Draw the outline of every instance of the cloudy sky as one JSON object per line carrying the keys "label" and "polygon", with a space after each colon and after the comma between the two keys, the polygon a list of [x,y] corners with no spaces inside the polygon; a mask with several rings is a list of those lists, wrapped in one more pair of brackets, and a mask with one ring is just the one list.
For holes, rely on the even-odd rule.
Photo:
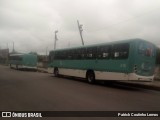
{"label": "cloudy sky", "polygon": [[116,41],[124,39],[136,38],[140,38],[145,39],[154,43],[160,46],[160,0],[0,0],[0,48],[7,48],[7,43],[12,52],[12,44],[14,41],[16,51],[23,52],[28,52],[32,51],[37,52],[40,54],[45,54],[47,49],[48,51],[53,49],[54,43],[54,31],[58,30],[57,37],[58,35],[57,48],[63,48],[77,46],[81,46],[81,41],[77,25],[77,20],[79,20],[80,24],[83,24],[83,35],[84,41],[86,45],[90,44],[101,43],[111,41]]}

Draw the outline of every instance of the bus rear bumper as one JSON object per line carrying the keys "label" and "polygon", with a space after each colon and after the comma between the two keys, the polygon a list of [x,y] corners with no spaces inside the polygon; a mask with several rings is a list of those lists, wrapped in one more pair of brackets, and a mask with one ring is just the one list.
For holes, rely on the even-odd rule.
{"label": "bus rear bumper", "polygon": [[35,66],[28,66],[22,65],[18,65],[18,69],[37,69],[37,67]]}
{"label": "bus rear bumper", "polygon": [[134,73],[130,73],[128,79],[130,81],[143,81],[141,82],[145,81],[148,82],[146,81],[151,82],[152,82],[154,78],[154,74],[153,76],[141,76]]}

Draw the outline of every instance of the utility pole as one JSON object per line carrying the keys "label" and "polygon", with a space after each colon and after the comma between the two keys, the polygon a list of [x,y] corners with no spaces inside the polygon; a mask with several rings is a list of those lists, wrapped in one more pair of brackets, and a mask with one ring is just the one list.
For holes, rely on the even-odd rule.
{"label": "utility pole", "polygon": [[8,44],[7,42],[7,49],[9,49]]}
{"label": "utility pole", "polygon": [[58,30],[56,30],[55,32],[55,36],[54,47],[54,51],[56,48],[56,41],[58,40],[57,36]]}
{"label": "utility pole", "polygon": [[48,45],[46,48],[46,62],[48,60],[47,57],[48,49]]}
{"label": "utility pole", "polygon": [[12,50],[13,54],[15,52],[14,45],[14,41],[13,44],[13,52]]}
{"label": "utility pole", "polygon": [[82,35],[83,28],[82,27],[83,25],[78,23],[80,22],[77,20],[78,27],[81,39],[83,47],[84,45],[84,43]]}

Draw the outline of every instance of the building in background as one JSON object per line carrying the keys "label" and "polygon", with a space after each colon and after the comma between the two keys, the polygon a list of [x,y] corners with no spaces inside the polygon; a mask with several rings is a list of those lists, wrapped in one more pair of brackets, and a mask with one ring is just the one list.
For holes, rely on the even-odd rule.
{"label": "building in background", "polygon": [[7,64],[8,63],[9,53],[9,49],[0,49],[0,64]]}

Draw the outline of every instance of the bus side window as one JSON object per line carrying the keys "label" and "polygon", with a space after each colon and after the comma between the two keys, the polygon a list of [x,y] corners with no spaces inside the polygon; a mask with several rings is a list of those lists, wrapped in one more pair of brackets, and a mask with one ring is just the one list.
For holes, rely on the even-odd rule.
{"label": "bus side window", "polygon": [[68,59],[72,59],[72,50],[68,50]]}
{"label": "bus side window", "polygon": [[61,51],[60,54],[60,59],[64,60],[65,58],[65,51]]}
{"label": "bus side window", "polygon": [[87,59],[91,59],[92,55],[92,53],[91,48],[87,48],[87,54],[86,55]]}
{"label": "bus side window", "polygon": [[71,54],[73,54],[71,56],[73,57],[71,58],[75,60],[78,59],[78,51],[79,50],[76,49],[72,50]]}
{"label": "bus side window", "polygon": [[58,59],[57,56],[57,52],[54,52],[54,59],[57,60]]}
{"label": "bus side window", "polygon": [[97,58],[102,59],[109,59],[110,57],[110,46],[106,45],[108,46],[99,46],[97,50]]}
{"label": "bus side window", "polygon": [[127,59],[129,54],[129,44],[127,43],[123,43],[121,44],[117,44],[112,46],[112,59]]}
{"label": "bus side window", "polygon": [[79,55],[78,54],[79,57],[77,58],[82,59],[86,56],[85,55],[83,48],[80,48],[78,53]]}
{"label": "bus side window", "polygon": [[115,52],[114,55],[115,58],[119,57],[119,52]]}
{"label": "bus side window", "polygon": [[81,48],[81,59],[83,59],[87,57],[87,53],[86,48]]}
{"label": "bus side window", "polygon": [[72,59],[73,57],[73,50],[69,50],[69,59]]}
{"label": "bus side window", "polygon": [[64,56],[67,56],[64,58],[68,59],[77,60],[77,59],[81,59],[80,53],[80,49],[70,49],[72,50],[67,50],[64,54]]}
{"label": "bus side window", "polygon": [[64,59],[63,52],[64,51],[56,51],[55,58],[56,59],[61,60],[59,59]]}
{"label": "bus side window", "polygon": [[69,60],[70,58],[71,60],[73,56],[72,55],[72,51],[70,50],[66,50],[64,53],[64,59]]}
{"label": "bus side window", "polygon": [[79,59],[77,60],[81,59],[81,53],[80,49],[76,49],[76,59]]}
{"label": "bus side window", "polygon": [[61,59],[61,51],[58,51],[57,55],[58,59]]}
{"label": "bus side window", "polygon": [[77,49],[76,49],[74,50],[73,51],[73,59],[77,59]]}
{"label": "bus side window", "polygon": [[66,59],[68,60],[69,56],[68,58],[69,54],[69,50],[66,50],[65,59]]}
{"label": "bus side window", "polygon": [[91,48],[87,48],[87,59],[95,59],[97,55],[96,56],[97,52],[97,47],[89,47]]}

